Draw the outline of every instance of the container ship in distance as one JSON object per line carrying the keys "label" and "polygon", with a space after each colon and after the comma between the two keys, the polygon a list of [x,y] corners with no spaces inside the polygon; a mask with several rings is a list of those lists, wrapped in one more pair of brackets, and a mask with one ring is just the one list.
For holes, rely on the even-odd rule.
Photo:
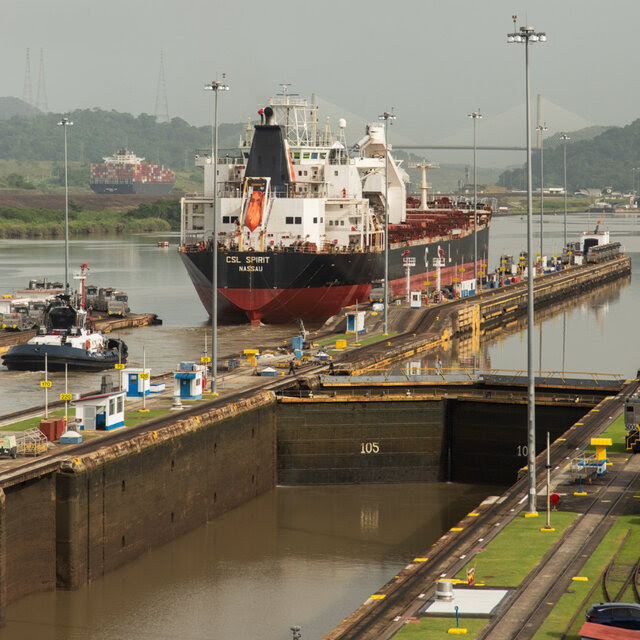
{"label": "container ship in distance", "polygon": [[91,164],[90,173],[90,187],[95,193],[122,194],[153,194],[160,195],[169,193],[175,184],[175,174],[165,167],[146,162],[142,158],[135,156],[132,152],[125,149],[117,150],[116,155],[103,158],[104,162]]}
{"label": "container ship in distance", "polygon": [[[260,111],[261,123],[247,129],[239,158],[222,157],[218,162],[217,238],[218,312],[220,322],[283,323],[301,320],[321,321],[340,312],[343,307],[367,301],[373,283],[384,278],[385,146],[384,126],[369,124],[363,138],[350,150],[345,143],[345,120],[339,120],[339,136],[334,139],[328,124],[319,128],[317,105],[285,94]],[[491,209],[480,205],[474,226],[473,206],[441,198],[429,203],[425,187],[420,198],[406,198],[407,173],[389,153],[388,176],[389,246],[389,287],[394,296],[405,295],[408,286],[423,291],[434,286],[438,274],[442,287],[474,276],[474,255],[478,261],[478,274],[486,263]],[[181,256],[205,309],[211,314],[213,242],[213,163],[209,154],[196,156],[196,164],[204,167],[204,195],[184,196],[181,201]]]}

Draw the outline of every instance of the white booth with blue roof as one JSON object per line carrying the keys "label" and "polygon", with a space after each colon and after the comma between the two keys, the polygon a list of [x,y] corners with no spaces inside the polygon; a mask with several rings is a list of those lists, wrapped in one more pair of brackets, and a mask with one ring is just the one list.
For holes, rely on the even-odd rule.
{"label": "white booth with blue roof", "polygon": [[109,430],[124,426],[125,404],[125,390],[110,393],[84,397],[74,401],[76,420],[81,430]]}
{"label": "white booth with blue roof", "polygon": [[193,362],[181,362],[179,368],[174,374],[174,396],[178,396],[182,399],[193,400],[201,399],[203,388],[207,380],[203,377],[206,370],[206,366]]}

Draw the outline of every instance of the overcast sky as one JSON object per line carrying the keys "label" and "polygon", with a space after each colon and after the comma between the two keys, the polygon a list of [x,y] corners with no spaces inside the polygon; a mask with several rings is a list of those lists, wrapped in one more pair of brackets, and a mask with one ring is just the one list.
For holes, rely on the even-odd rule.
{"label": "overcast sky", "polygon": [[[211,121],[211,94],[203,92],[203,84],[226,72],[231,91],[220,97],[220,122],[242,122],[285,81],[303,96],[313,93],[371,121],[386,109],[394,107],[398,118],[393,132],[420,143],[434,143],[471,128],[466,114],[480,107],[487,119],[524,103],[524,45],[506,43],[506,34],[513,29],[511,15],[518,14],[518,25],[527,24],[547,33],[548,42],[531,46],[531,96],[541,93],[547,100],[596,124],[627,124],[639,116],[640,90],[635,64],[640,0],[538,0],[534,1],[474,0],[274,0],[267,2],[220,0],[4,0],[0,44],[3,83],[0,95],[23,97],[26,47],[30,48],[34,100],[37,89],[40,49],[44,50],[46,86],[49,110],[58,112],[83,107],[98,107],[134,113],[155,113],[161,47],[164,51],[169,114],[199,125]],[[362,131],[350,131],[350,140],[360,138]]]}

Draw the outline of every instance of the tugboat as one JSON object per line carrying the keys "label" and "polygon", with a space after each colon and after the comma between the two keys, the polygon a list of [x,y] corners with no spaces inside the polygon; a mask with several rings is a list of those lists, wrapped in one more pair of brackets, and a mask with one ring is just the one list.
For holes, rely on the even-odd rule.
{"label": "tugboat", "polygon": [[56,371],[64,370],[66,365],[69,370],[86,371],[95,371],[113,368],[116,363],[126,363],[128,349],[123,340],[106,337],[93,329],[92,323],[87,323],[87,315],[84,305],[84,272],[87,265],[82,265],[82,297],[79,309],[73,306],[69,295],[61,294],[47,307],[44,318],[44,324],[39,327],[37,335],[24,344],[14,346],[2,356],[3,364],[10,370],[35,371],[43,370]]}

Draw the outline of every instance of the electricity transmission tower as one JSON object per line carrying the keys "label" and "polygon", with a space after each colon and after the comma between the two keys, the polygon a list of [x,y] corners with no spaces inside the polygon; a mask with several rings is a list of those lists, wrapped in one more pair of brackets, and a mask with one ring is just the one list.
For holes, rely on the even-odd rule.
{"label": "electricity transmission tower", "polygon": [[157,88],[155,110],[155,117],[157,122],[170,122],[167,97],[167,93],[164,66],[164,58],[163,51],[161,48],[160,53],[160,68]]}

